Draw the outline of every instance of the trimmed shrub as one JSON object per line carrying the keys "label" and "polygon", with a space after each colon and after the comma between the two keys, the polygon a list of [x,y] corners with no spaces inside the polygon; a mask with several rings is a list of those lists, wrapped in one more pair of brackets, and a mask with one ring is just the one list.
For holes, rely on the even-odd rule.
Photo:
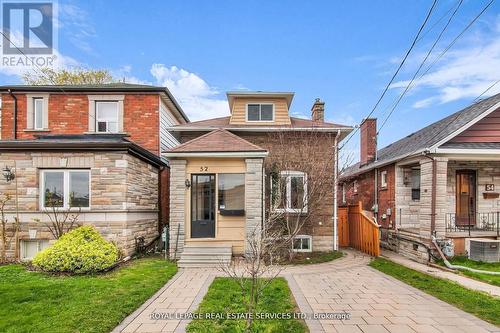
{"label": "trimmed shrub", "polygon": [[44,271],[50,272],[87,273],[98,272],[110,267],[119,259],[119,252],[117,248],[113,243],[106,241],[94,227],[90,226],[82,226],[71,231],[65,234],[61,237],[51,246],[38,253],[33,259],[32,263],[35,267]]}

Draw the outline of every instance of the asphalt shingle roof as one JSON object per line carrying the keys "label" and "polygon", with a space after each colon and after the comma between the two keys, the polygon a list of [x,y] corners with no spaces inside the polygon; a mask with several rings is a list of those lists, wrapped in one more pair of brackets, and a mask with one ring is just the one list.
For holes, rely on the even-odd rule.
{"label": "asphalt shingle roof", "polygon": [[370,170],[375,165],[380,165],[387,161],[408,156],[419,151],[427,149],[435,145],[479,116],[500,102],[500,94],[498,94],[471,105],[459,111],[425,127],[377,151],[377,161],[361,166],[359,162],[348,168],[342,173],[342,177],[347,177],[361,172]]}

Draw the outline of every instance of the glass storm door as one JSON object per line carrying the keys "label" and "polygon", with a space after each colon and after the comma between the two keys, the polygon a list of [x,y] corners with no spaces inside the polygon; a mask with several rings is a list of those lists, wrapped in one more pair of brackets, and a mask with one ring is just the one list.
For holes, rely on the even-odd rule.
{"label": "glass storm door", "polygon": [[476,171],[472,170],[457,170],[456,175],[456,226],[464,226],[475,225],[476,199]]}
{"label": "glass storm door", "polygon": [[215,238],[215,174],[193,174],[191,178],[191,238]]}

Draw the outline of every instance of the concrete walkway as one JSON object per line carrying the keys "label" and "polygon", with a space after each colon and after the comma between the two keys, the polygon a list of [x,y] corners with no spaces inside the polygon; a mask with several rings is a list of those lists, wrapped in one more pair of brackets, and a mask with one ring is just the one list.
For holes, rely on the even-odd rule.
{"label": "concrete walkway", "polygon": [[[362,332],[366,333],[391,332],[435,332],[439,333],[456,332],[500,332],[500,328],[494,326],[367,266],[371,258],[355,251],[348,251],[346,256],[329,263],[314,265],[288,267],[281,273],[287,280],[301,312],[309,315],[323,313],[349,313],[351,318],[347,320],[307,318],[306,322],[311,332]],[[167,319],[167,314],[183,314],[196,310],[214,277],[222,274],[214,269],[185,269],[179,271],[162,289],[118,326],[113,332],[185,332],[185,328],[189,320],[183,320],[171,315]]]}
{"label": "concrete walkway", "polygon": [[382,256],[407,267],[439,278],[447,279],[455,282],[469,289],[476,290],[500,297],[500,287],[499,287],[469,278],[469,277],[450,272],[416,262],[391,251],[383,250],[381,254]]}

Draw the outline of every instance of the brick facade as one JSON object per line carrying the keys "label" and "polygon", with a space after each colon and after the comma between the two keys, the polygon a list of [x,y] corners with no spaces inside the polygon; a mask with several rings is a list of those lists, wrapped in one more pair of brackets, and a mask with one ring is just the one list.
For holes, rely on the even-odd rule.
{"label": "brick facade", "polygon": [[[313,223],[306,224],[303,228],[300,233],[313,236],[313,250],[326,251],[333,249],[333,190],[324,199],[324,203],[314,212],[314,216],[310,219]],[[272,160],[275,155],[280,153],[283,147],[272,133],[252,132],[236,132],[235,130],[234,134],[268,151],[269,155],[264,161],[264,166],[269,174],[269,166],[266,161]],[[333,160],[334,142],[335,134],[315,132],[309,133],[316,141],[317,145],[316,153],[320,154],[322,162],[327,163],[327,167],[332,171],[330,180],[333,185],[333,173],[334,167]],[[301,171],[300,166],[306,157],[299,148],[306,134],[296,135],[292,132],[289,132],[287,140],[288,145],[287,152],[291,158],[292,163],[296,164],[295,171]],[[180,142],[184,143],[205,134],[207,132],[190,132],[181,132]],[[265,197],[265,207],[269,207],[269,201],[270,193],[269,179],[265,185],[266,196]],[[297,146],[297,150],[292,148]]]}
{"label": "brick facade", "polygon": [[[51,93],[48,98],[48,130],[37,131],[27,128],[27,93],[14,93],[18,100],[17,127],[17,139],[31,139],[38,134],[83,134],[89,132],[89,95],[97,95],[97,93],[82,94],[82,93],[63,94]],[[124,103],[123,128],[124,132],[130,135],[130,139],[145,148],[158,155],[159,151],[159,94],[150,94],[124,94]],[[2,100],[1,136],[2,140],[13,139],[14,100],[8,93],[2,93]]]}

